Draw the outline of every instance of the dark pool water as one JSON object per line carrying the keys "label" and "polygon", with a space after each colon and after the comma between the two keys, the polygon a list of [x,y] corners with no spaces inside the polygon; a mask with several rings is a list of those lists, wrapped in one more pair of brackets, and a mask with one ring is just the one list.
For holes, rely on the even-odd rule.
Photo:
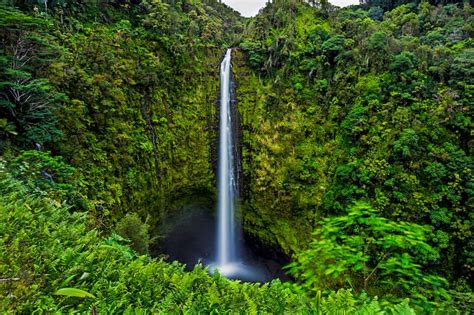
{"label": "dark pool water", "polygon": [[[158,228],[159,234],[163,236],[156,241],[152,248],[152,252],[155,256],[166,255],[169,261],[178,261],[186,265],[187,270],[192,270],[196,264],[201,263],[204,265],[212,265],[215,259],[215,239],[216,231],[215,216],[208,206],[199,204],[192,204],[184,207],[172,216],[167,218],[163,222]],[[229,277],[251,282],[267,282],[277,278],[283,281],[287,281],[291,279],[283,272],[282,268],[287,262],[284,257],[280,257],[271,251],[263,251],[252,244],[250,240],[239,239],[240,247],[240,260],[238,264],[239,271],[233,276]]]}

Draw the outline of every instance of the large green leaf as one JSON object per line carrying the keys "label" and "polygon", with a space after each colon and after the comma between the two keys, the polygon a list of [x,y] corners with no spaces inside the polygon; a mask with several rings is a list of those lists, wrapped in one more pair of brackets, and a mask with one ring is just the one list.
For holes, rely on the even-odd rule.
{"label": "large green leaf", "polygon": [[62,295],[71,297],[90,298],[95,298],[95,296],[83,290],[74,288],[62,288],[53,293],[56,295]]}

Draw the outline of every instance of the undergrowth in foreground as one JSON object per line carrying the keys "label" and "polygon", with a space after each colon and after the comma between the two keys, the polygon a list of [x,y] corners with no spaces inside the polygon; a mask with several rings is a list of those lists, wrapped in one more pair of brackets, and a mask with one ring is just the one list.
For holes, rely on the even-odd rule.
{"label": "undergrowth in foreground", "polygon": [[[140,256],[125,245],[127,241],[114,234],[107,237],[101,236],[97,230],[88,228],[88,217],[85,213],[75,212],[65,202],[52,198],[50,193],[28,186],[16,179],[0,165],[0,247],[1,256],[0,265],[0,311],[20,313],[43,312],[90,312],[94,309],[100,313],[251,313],[290,313],[294,314],[311,313],[333,314],[335,310],[346,313],[371,314],[381,314],[383,310],[390,314],[413,314],[407,302],[396,305],[387,304],[364,296],[354,297],[350,291],[341,290],[323,298],[320,293],[310,299],[300,293],[296,286],[276,280],[268,284],[253,284],[229,280],[217,274],[209,275],[206,268],[198,266],[191,272],[184,271],[183,265],[150,258],[147,254]],[[82,290],[90,294],[84,294],[79,291],[63,290],[59,292],[80,292],[77,296],[57,295],[58,289],[71,288]]]}

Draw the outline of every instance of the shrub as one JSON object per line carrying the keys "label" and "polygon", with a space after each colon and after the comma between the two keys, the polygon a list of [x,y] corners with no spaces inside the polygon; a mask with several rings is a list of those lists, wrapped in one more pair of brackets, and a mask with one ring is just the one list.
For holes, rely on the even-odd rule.
{"label": "shrub", "polygon": [[421,305],[425,310],[432,311],[429,300],[443,300],[449,297],[445,289],[446,282],[443,278],[428,274],[424,270],[422,264],[438,257],[437,251],[427,243],[426,234],[432,229],[428,226],[423,226],[411,223],[392,221],[382,217],[368,204],[360,202],[349,208],[348,212],[345,216],[331,217],[323,220],[321,226],[314,231],[312,241],[308,250],[296,254],[296,261],[289,266],[291,273],[302,282],[304,287],[310,292],[325,289],[337,289],[347,286],[353,288],[356,292],[383,293],[385,297],[394,296],[402,297],[410,295],[415,303]]}
{"label": "shrub", "polygon": [[148,230],[149,228],[148,224],[142,222],[138,214],[134,213],[127,213],[119,222],[116,227],[117,233],[131,242],[130,245],[135,251],[141,254],[144,254],[148,252],[148,248],[150,241]]}

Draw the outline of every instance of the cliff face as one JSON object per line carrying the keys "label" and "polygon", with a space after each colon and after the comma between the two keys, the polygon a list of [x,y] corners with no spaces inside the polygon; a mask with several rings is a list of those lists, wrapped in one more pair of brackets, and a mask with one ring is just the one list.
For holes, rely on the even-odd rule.
{"label": "cliff face", "polygon": [[286,254],[290,254],[306,243],[312,230],[311,222],[304,216],[293,216],[291,210],[294,200],[291,191],[285,190],[284,182],[288,167],[282,158],[293,154],[294,150],[288,139],[289,134],[285,135],[282,124],[298,119],[292,110],[286,110],[278,113],[279,117],[275,117],[275,109],[270,107],[274,95],[270,83],[261,79],[248,66],[248,57],[242,50],[235,50],[233,58],[233,68],[237,88],[236,91],[240,116],[242,141],[242,161],[243,177],[242,206],[243,228],[248,236],[272,247],[280,249]]}
{"label": "cliff face", "polygon": [[[149,215],[152,220],[158,220],[184,199],[195,194],[212,196],[214,189],[215,146],[219,81],[219,66],[224,48],[236,41],[243,29],[243,17],[225,5],[216,1],[171,2],[137,1],[121,5],[107,1],[96,1],[89,3],[51,3],[47,6],[35,5],[20,1],[12,1],[12,7],[0,4],[0,33],[2,50],[0,54],[1,101],[7,98],[15,102],[15,93],[9,93],[5,87],[21,82],[20,90],[28,89],[31,97],[25,97],[25,104],[9,104],[0,108],[0,154],[11,154],[10,161],[21,150],[41,149],[46,155],[61,156],[78,171],[68,183],[77,189],[74,203],[87,210],[109,229],[127,212],[138,212],[143,219]],[[23,60],[17,67],[17,58]]]}
{"label": "cliff face", "polygon": [[[135,65],[132,61],[141,58],[125,48],[134,38],[123,40],[117,39],[118,51],[103,68],[85,68],[73,62],[61,66],[71,70],[62,72],[55,79],[60,88],[73,85],[75,89],[67,89],[67,95],[70,101],[61,113],[60,122],[64,127],[66,140],[60,144],[60,149],[79,170],[84,181],[84,190],[91,199],[103,200],[96,208],[98,212],[104,209],[111,212],[113,218],[119,217],[126,212],[138,212],[145,216],[150,215],[153,223],[192,194],[209,194],[214,191],[214,173],[217,114],[217,100],[219,85],[219,68],[221,49],[207,49],[197,50],[178,68],[173,65],[172,57],[145,46],[152,58],[159,60],[151,75],[158,76],[156,85],[142,86],[143,78],[139,77],[144,65]],[[104,42],[99,33],[84,40],[74,52],[83,54],[89,64],[95,61],[84,52],[87,46],[113,44]],[[105,71],[109,69],[121,68],[121,71]]]}

